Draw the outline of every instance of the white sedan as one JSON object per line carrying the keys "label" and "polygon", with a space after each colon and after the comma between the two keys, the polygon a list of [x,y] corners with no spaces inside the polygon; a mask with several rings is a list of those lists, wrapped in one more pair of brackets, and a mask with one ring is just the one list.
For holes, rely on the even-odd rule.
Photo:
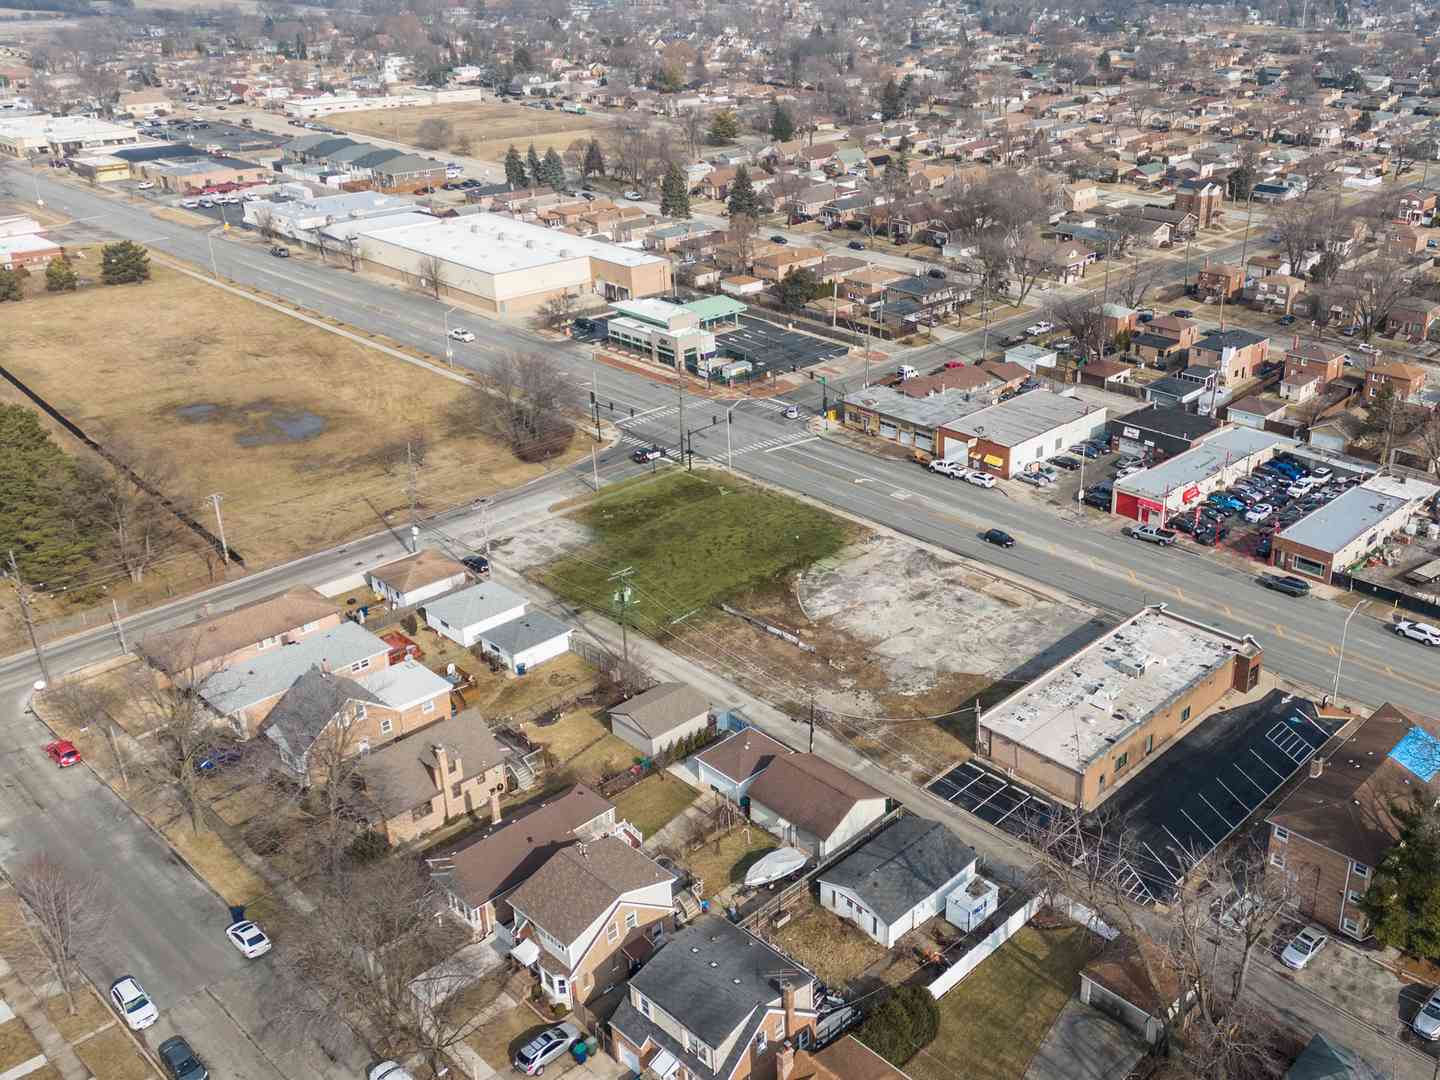
{"label": "white sedan", "polygon": [[1259,523],[1263,522],[1269,518],[1273,512],[1273,507],[1267,503],[1257,503],[1244,515],[1247,522],[1254,523]]}
{"label": "white sedan", "polygon": [[199,199],[189,198],[185,199],[182,199],[179,205],[183,208],[190,209],[198,208],[201,204]]}
{"label": "white sedan", "polygon": [[1304,969],[1328,942],[1328,936],[1320,931],[1307,927],[1300,932],[1283,951],[1280,958],[1284,965],[1294,970]]}
{"label": "white sedan", "polygon": [[1432,647],[1440,647],[1440,629],[1430,624],[1403,620],[1393,624],[1394,631],[1399,635]]}
{"label": "white sedan", "polygon": [[271,950],[272,944],[267,935],[253,921],[245,920],[233,924],[227,928],[226,935],[233,945],[248,959],[258,958]]}
{"label": "white sedan", "polygon": [[115,981],[110,988],[110,999],[131,1030],[141,1030],[150,1026],[158,1019],[158,1010],[135,978],[129,975],[125,975]]}
{"label": "white sedan", "polygon": [[155,187],[154,181],[145,180],[136,185],[138,190],[149,190]]}
{"label": "white sedan", "polygon": [[641,192],[632,190],[624,192],[623,196],[626,200],[633,201],[639,201],[643,199],[643,196]]}
{"label": "white sedan", "polygon": [[972,470],[964,474],[963,478],[966,482],[979,487],[987,489],[993,488],[997,482],[994,477],[986,473],[976,470]]}
{"label": "white sedan", "polygon": [[457,327],[449,330],[449,337],[454,340],[469,343],[476,341],[476,337],[474,333],[462,327]]}
{"label": "white sedan", "polygon": [[1043,320],[1027,327],[1024,332],[1026,336],[1038,336],[1052,331],[1056,328],[1053,323]]}

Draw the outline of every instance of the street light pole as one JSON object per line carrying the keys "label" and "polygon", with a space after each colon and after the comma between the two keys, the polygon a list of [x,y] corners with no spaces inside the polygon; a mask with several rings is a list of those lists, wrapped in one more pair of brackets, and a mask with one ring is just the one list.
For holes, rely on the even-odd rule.
{"label": "street light pole", "polygon": [[1351,620],[1360,609],[1365,601],[1360,601],[1353,606],[1343,623],[1336,669],[1332,687],[1331,699],[1332,703],[1338,698],[1344,654],[1348,632],[1348,627]]}
{"label": "street light pole", "polygon": [[451,313],[458,308],[458,304],[445,310],[442,317],[444,329],[444,338],[445,358],[447,362],[453,360],[453,350],[451,346],[449,333],[448,318]]}
{"label": "street light pole", "polygon": [[1253,213],[1253,198],[1254,190],[1253,185],[1247,199],[1247,222],[1243,239],[1240,265],[1242,273],[1242,283],[1244,277],[1249,238]]}

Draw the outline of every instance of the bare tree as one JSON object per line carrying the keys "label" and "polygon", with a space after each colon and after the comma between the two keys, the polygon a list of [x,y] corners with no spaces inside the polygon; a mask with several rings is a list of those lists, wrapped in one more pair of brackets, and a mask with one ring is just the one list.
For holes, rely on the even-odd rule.
{"label": "bare tree", "polygon": [[580,405],[580,398],[573,382],[557,364],[544,354],[510,352],[499,357],[484,374],[477,377],[477,389],[469,396],[466,408],[472,422],[481,430],[503,440],[519,458],[530,461],[543,460],[563,451],[574,430],[573,418]]}
{"label": "bare tree", "polygon": [[438,150],[448,146],[453,134],[453,126],[449,121],[442,118],[431,117],[420,122],[416,129],[414,137],[416,145],[429,150]]}
{"label": "bare tree", "polygon": [[1056,302],[1050,307],[1050,319],[1074,338],[1077,344],[1076,355],[1083,359],[1102,359],[1106,343],[1105,320],[1099,298],[1093,294],[1086,294],[1080,297]]}
{"label": "bare tree", "polygon": [[699,156],[699,149],[703,145],[707,130],[706,116],[698,109],[690,108],[682,110],[679,115],[679,121],[681,129],[685,137],[690,159],[697,160]]}
{"label": "bare tree", "polygon": [[1424,454],[1429,471],[1440,473],[1440,409],[1431,413],[1418,431],[1418,443]]}
{"label": "bare tree", "polygon": [[106,536],[108,556],[138,585],[148,569],[178,539],[185,527],[176,514],[184,510],[186,501],[180,493],[179,469],[161,450],[144,450],[117,440],[107,442],[108,460],[92,459],[82,461],[77,469],[77,515],[91,522]]}
{"label": "bare tree", "polygon": [[562,329],[572,321],[578,299],[567,290],[556,294],[544,302],[536,312],[536,323],[541,327],[554,330]]}
{"label": "bare tree", "polygon": [[1325,291],[1325,297],[1331,305],[1339,303],[1349,311],[1362,336],[1366,340],[1383,328],[1396,304],[1410,293],[1410,273],[1404,263],[1397,259],[1381,255],[1353,269],[1340,271]]}
{"label": "bare tree", "polygon": [[417,264],[417,274],[420,285],[432,294],[437,301],[441,298],[448,270],[446,261],[437,254],[424,254],[419,257]]}
{"label": "bare tree", "polygon": [[1146,260],[1142,263],[1137,257],[1131,260],[1130,271],[1112,282],[1111,288],[1118,302],[1130,308],[1137,308],[1142,304],[1150,289],[1158,283],[1158,263],[1154,260]]}
{"label": "bare tree", "polygon": [[14,878],[16,889],[26,903],[25,918],[53,974],[66,997],[68,1011],[73,1015],[77,1011],[76,990],[82,981],[77,971],[80,956],[101,944],[112,913],[111,903],[99,873],[70,870],[48,853],[41,853],[26,861]]}
{"label": "bare tree", "polygon": [[310,1028],[349,1022],[366,1031],[377,1054],[400,1059],[421,1053],[438,1074],[442,1054],[477,1030],[484,1007],[497,998],[506,974],[503,966],[490,969],[479,981],[453,956],[462,934],[443,918],[444,894],[413,859],[394,859],[354,868],[324,880],[311,894],[316,906],[294,935],[290,962],[314,994],[294,1020]]}
{"label": "bare tree", "polygon": [[276,234],[274,214],[269,207],[261,207],[256,209],[252,216],[253,222],[256,229],[264,239],[269,240],[274,238]]}

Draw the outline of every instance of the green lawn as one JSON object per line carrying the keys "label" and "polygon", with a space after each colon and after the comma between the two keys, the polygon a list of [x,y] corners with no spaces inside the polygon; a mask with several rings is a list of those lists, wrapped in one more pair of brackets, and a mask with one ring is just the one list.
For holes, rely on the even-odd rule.
{"label": "green lawn", "polygon": [[699,796],[699,791],[667,773],[657,773],[628,788],[614,799],[617,820],[628,820],[637,827],[646,838],[651,836],[692,803]]}
{"label": "green lawn", "polygon": [[1089,956],[1089,932],[1077,926],[1041,931],[1027,925],[939,1001],[940,1031],[935,1040],[904,1065],[913,1080],[949,1080],[960,1075],[970,1080],[1021,1080],[1042,1040],[1070,997],[1078,991],[1078,974]]}
{"label": "green lawn", "polygon": [[579,605],[615,614],[616,583],[608,579],[617,570],[632,568],[630,601],[626,612],[630,625],[652,636],[679,616],[756,588],[782,582],[787,574],[840,551],[855,530],[836,517],[798,501],[712,471],[693,473],[673,471],[619,488],[578,512],[575,517],[594,532],[595,543],[580,553],[554,561],[538,572],[543,584]]}

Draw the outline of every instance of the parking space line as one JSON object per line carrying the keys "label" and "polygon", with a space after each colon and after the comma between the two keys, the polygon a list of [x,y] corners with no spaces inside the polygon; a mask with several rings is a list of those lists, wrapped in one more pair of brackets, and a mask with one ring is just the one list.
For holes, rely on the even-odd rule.
{"label": "parking space line", "polygon": [[1216,815],[1224,822],[1228,829],[1233,830],[1237,825],[1230,822],[1227,816],[1220,812],[1202,791],[1197,791],[1198,795]]}
{"label": "parking space line", "polygon": [[1188,811],[1182,808],[1181,812],[1187,817],[1200,833],[1210,843],[1211,849],[1217,846],[1215,841],[1208,834],[1189,813]]}
{"label": "parking space line", "polygon": [[1161,821],[1161,826],[1174,842],[1179,853],[1183,854],[1186,850],[1185,846],[1173,832]]}
{"label": "parking space line", "polygon": [[1239,767],[1238,763],[1232,762],[1232,766],[1250,783],[1262,794],[1262,798],[1268,798],[1271,792],[1259,784]]}
{"label": "parking space line", "polygon": [[1266,768],[1271,772],[1283,783],[1287,777],[1280,773],[1271,766],[1263,758],[1254,747],[1249,747],[1250,751],[1261,763]]}
{"label": "parking space line", "polygon": [[1252,811],[1252,810],[1245,801],[1241,799],[1217,776],[1215,779],[1218,784],[1228,792],[1235,801],[1245,808],[1247,817]]}
{"label": "parking space line", "polygon": [[998,825],[1003,821],[1014,813],[1030,801],[1031,796],[1027,795],[1010,810],[1003,815],[993,824]]}
{"label": "parking space line", "polygon": [[1173,874],[1169,867],[1146,841],[1142,841],[1142,845],[1150,852],[1151,857],[1155,860],[1156,864],[1161,868],[1170,879],[1173,884],[1180,884],[1180,879]]}

